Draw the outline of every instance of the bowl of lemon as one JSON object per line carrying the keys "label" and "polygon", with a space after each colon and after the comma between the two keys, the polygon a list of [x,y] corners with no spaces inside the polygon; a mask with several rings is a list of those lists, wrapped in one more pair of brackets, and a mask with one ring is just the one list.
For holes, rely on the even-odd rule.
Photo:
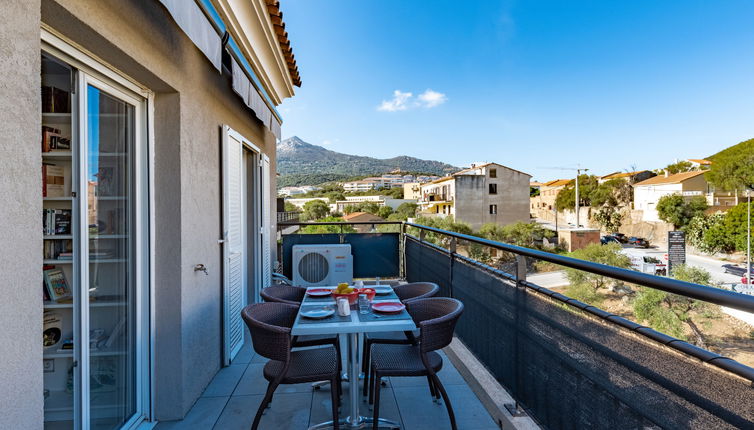
{"label": "bowl of lemon", "polygon": [[348,299],[350,305],[357,303],[359,291],[356,289],[351,287],[346,283],[340,283],[337,287],[332,293],[333,298],[337,301],[341,297]]}

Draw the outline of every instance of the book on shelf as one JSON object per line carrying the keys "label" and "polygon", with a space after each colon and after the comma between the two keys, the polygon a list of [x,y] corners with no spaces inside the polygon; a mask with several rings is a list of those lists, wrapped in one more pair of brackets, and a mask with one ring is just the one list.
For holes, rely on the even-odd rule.
{"label": "book on shelf", "polygon": [[73,258],[72,245],[71,240],[45,240],[43,247],[43,259],[49,259],[70,260]]}
{"label": "book on shelf", "polygon": [[72,211],[69,209],[43,209],[43,234],[48,236],[57,235],[66,235],[71,234],[71,219]]}
{"label": "book on shelf", "polygon": [[59,268],[44,270],[43,272],[45,285],[47,288],[50,299],[55,302],[71,298],[72,294],[70,287],[66,279],[64,272]]}
{"label": "book on shelf", "polygon": [[42,126],[42,152],[45,153],[55,151],[67,151],[71,149],[71,143],[70,139],[62,135],[61,130],[47,126]]}
{"label": "book on shelf", "polygon": [[60,341],[62,337],[62,322],[57,312],[51,311],[45,311],[43,315],[43,346],[46,348],[50,348],[56,346]]}
{"label": "book on shelf", "polygon": [[52,86],[43,85],[41,86],[42,104],[42,111],[45,113],[71,113],[71,97],[69,91]]}
{"label": "book on shelf", "polygon": [[46,163],[42,165],[43,185],[44,185],[43,192],[43,197],[65,197],[65,185],[67,181],[65,179],[65,170],[63,167],[52,164]]}

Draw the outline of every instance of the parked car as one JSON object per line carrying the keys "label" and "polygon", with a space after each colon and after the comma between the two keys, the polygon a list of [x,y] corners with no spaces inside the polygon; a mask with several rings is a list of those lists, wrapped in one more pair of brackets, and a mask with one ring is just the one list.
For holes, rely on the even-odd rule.
{"label": "parked car", "polygon": [[[746,277],[746,269],[745,265],[726,264],[722,266],[725,273],[729,273],[738,276],[742,277]],[[749,271],[752,272],[754,278],[754,264],[750,264],[750,268]]]}
{"label": "parked car", "polygon": [[615,233],[611,235],[616,238],[620,243],[626,243],[628,238],[622,233]]}
{"label": "parked car", "polygon": [[635,237],[629,237],[627,243],[634,246],[642,248],[649,248],[649,242],[643,238]]}
{"label": "parked car", "polygon": [[605,245],[611,243],[616,243],[620,244],[621,242],[615,237],[611,235],[605,235],[600,238],[601,245]]}

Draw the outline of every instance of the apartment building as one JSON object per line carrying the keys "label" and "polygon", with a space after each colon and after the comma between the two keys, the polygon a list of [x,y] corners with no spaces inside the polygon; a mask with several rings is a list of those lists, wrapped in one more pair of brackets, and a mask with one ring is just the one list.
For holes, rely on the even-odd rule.
{"label": "apartment building", "polygon": [[353,192],[366,191],[380,189],[390,189],[404,187],[405,184],[417,182],[420,183],[425,183],[440,178],[436,176],[422,176],[391,174],[386,174],[379,177],[371,177],[360,180],[347,182],[343,184],[344,191]]}
{"label": "apartment building", "polygon": [[275,223],[270,211],[275,188],[275,150],[283,120],[276,108],[301,82],[276,0],[26,0],[3,2],[3,24],[0,28],[0,72],[4,78],[0,97],[0,190],[9,203],[0,207],[3,293],[0,303],[0,343],[4,355],[0,365],[0,429],[89,428],[130,429],[184,417],[220,368],[230,363],[244,344],[244,325],[239,311],[270,283]]}
{"label": "apartment building", "polygon": [[538,184],[539,191],[539,195],[530,198],[530,210],[533,217],[543,220],[555,222],[555,202],[558,194],[564,187],[573,181],[573,179],[558,179]]}
{"label": "apartment building", "polygon": [[453,216],[456,220],[468,223],[474,230],[489,222],[504,225],[519,221],[528,222],[530,218],[529,213],[530,175],[496,163],[477,164],[446,177],[421,185],[420,211],[422,216]]}
{"label": "apartment building", "polygon": [[618,179],[623,179],[627,181],[632,184],[643,181],[652,177],[656,176],[656,173],[646,170],[640,170],[642,171],[624,172],[615,172],[602,176],[598,177],[598,183],[601,184],[611,180]]}
{"label": "apartment building", "polygon": [[693,171],[669,175],[660,175],[634,184],[634,209],[643,211],[642,217],[643,221],[660,222],[656,209],[656,205],[661,197],[673,194],[679,194],[689,199],[695,196],[701,196],[705,198],[709,206],[725,209],[736,205],[738,200],[736,194],[732,192],[717,190],[707,182],[704,176],[705,171]]}
{"label": "apartment building", "polygon": [[314,191],[320,190],[320,188],[315,186],[299,186],[297,187],[293,186],[288,187],[284,187],[278,190],[278,195],[288,197],[304,194]]}
{"label": "apartment building", "polygon": [[404,199],[419,200],[421,199],[421,183],[417,182],[412,182],[403,184],[404,191],[403,195]]}

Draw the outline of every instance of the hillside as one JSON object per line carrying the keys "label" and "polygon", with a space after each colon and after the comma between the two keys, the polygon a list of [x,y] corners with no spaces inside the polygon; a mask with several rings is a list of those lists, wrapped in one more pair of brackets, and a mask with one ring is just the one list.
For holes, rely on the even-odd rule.
{"label": "hillside", "polygon": [[308,143],[295,136],[284,140],[277,147],[277,170],[281,176],[278,180],[279,186],[298,185],[307,184],[312,185],[327,181],[342,180],[357,176],[382,174],[398,169],[408,172],[420,172],[429,174],[444,175],[459,170],[457,167],[437,161],[425,160],[407,156],[402,156],[386,159],[379,159],[370,157],[345,154],[329,150],[320,146]]}

